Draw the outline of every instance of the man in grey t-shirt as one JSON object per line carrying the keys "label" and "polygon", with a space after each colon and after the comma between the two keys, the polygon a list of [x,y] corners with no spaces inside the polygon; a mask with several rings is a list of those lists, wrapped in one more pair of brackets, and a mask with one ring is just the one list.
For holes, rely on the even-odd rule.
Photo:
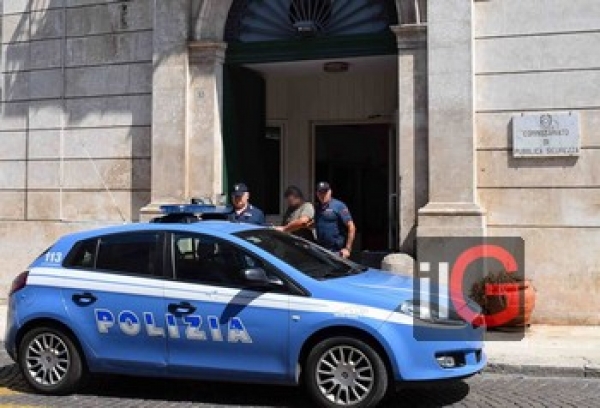
{"label": "man in grey t-shirt", "polygon": [[286,232],[314,242],[314,233],[311,227],[314,221],[315,210],[313,205],[309,202],[305,201],[302,191],[297,186],[291,186],[286,189],[284,195],[288,206],[283,219],[282,227],[277,228],[281,231]]}

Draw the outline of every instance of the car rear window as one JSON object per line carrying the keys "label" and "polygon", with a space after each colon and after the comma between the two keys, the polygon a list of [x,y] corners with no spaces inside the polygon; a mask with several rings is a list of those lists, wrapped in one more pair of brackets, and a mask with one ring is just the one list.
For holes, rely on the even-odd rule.
{"label": "car rear window", "polygon": [[95,268],[95,264],[97,249],[98,239],[92,239],[79,242],[74,248],[66,259],[65,266],[76,268],[93,269]]}

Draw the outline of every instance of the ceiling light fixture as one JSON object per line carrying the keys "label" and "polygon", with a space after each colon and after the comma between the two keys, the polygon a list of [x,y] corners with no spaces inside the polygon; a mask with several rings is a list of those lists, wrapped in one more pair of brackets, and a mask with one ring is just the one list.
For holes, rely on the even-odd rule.
{"label": "ceiling light fixture", "polygon": [[337,61],[333,62],[328,62],[324,64],[323,68],[325,72],[330,73],[343,73],[348,71],[349,69],[350,64],[346,62],[340,61]]}

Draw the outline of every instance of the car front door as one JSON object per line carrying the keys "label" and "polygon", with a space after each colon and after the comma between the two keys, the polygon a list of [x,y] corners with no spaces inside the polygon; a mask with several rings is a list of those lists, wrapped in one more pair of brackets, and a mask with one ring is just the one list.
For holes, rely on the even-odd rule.
{"label": "car front door", "polygon": [[[289,297],[284,285],[251,289],[247,287],[243,274],[245,270],[267,270],[267,266],[259,259],[227,241],[208,236],[189,233],[177,233],[172,235],[171,253],[174,269],[174,281],[166,283],[165,294],[167,309],[169,370],[176,375],[193,376],[197,378],[278,381],[287,381],[291,375],[288,361],[289,331]],[[271,274],[271,279],[278,279]]]}
{"label": "car front door", "polygon": [[166,373],[166,329],[164,313],[163,271],[164,233],[156,232],[138,232],[109,235],[84,241],[76,245],[66,262],[68,276],[76,277],[64,281],[63,297],[72,326],[79,336],[94,352],[93,364],[100,370],[153,375]]}

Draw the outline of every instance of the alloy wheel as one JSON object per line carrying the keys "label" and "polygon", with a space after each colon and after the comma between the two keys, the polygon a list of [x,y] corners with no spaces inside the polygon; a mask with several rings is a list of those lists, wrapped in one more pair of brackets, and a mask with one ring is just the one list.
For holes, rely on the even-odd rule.
{"label": "alloy wheel", "polygon": [[55,334],[46,332],[38,335],[31,340],[27,347],[25,359],[26,364],[26,368],[30,376],[34,381],[43,386],[53,386],[63,381],[69,370],[71,363],[69,349],[63,340]]}
{"label": "alloy wheel", "polygon": [[326,351],[317,362],[316,369],[316,378],[319,389],[323,395],[331,402],[340,406],[346,406],[358,404],[368,397],[372,390],[375,382],[375,372],[372,364],[368,357],[360,350],[351,346],[336,346]]}

